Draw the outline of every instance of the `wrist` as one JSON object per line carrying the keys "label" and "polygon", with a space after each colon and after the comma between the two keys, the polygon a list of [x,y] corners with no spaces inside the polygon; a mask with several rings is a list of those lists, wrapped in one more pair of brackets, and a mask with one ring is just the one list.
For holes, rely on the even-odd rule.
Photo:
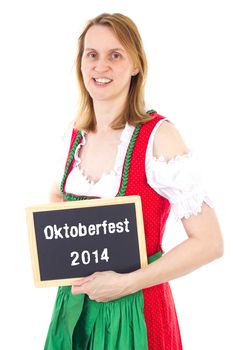
{"label": "wrist", "polygon": [[143,269],[141,269],[125,274],[125,287],[128,295],[136,292],[144,288],[143,283],[142,277],[143,275]]}

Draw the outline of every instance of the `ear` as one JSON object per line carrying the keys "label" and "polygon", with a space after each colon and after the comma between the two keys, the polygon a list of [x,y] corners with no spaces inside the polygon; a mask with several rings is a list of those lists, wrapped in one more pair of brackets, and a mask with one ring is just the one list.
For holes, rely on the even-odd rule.
{"label": "ear", "polygon": [[135,67],[132,73],[132,76],[136,76],[139,72],[139,69],[136,67]]}

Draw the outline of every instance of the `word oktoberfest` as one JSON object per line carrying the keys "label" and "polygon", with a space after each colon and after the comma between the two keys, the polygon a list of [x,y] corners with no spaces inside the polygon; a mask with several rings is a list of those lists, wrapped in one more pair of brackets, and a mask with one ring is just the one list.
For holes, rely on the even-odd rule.
{"label": "word oktoberfest", "polygon": [[88,235],[90,236],[111,234],[118,233],[125,233],[130,232],[129,227],[129,221],[126,217],[125,220],[114,223],[113,221],[108,223],[106,219],[101,223],[95,224],[91,224],[87,226],[79,222],[77,225],[70,226],[65,222],[64,226],[58,227],[56,224],[52,225],[47,225],[44,229],[45,240],[60,239],[64,239],[80,237],[84,237]]}

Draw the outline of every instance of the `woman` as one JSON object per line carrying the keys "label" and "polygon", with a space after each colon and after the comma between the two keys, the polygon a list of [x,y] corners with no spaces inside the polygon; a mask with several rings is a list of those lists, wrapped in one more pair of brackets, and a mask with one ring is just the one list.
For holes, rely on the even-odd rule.
{"label": "woman", "polygon": [[[108,197],[134,195],[140,195],[142,202],[148,260],[148,267],[126,274],[120,274],[112,271],[98,272],[75,283],[72,287],[63,287],[59,288],[55,307],[45,346],[45,350],[96,349],[181,350],[182,346],[176,312],[168,281],[182,276],[223,255],[223,243],[218,222],[210,201],[200,183],[193,157],[176,128],[163,117],[153,111],[145,112],[143,91],[146,77],[147,65],[142,43],[136,26],[129,18],[120,14],[102,14],[89,22],[80,37],[77,61],[77,73],[82,98],[79,116],[73,128],[69,153],[60,190],[58,186],[54,187],[51,196],[51,201],[64,200],[81,200],[94,197]],[[177,219],[181,219],[187,235],[187,239],[162,256],[162,238],[171,206]]]}

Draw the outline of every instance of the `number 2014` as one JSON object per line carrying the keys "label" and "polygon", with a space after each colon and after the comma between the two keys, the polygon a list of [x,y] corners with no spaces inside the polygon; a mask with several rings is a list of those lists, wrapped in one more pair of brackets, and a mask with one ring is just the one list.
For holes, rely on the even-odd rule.
{"label": "number 2014", "polygon": [[[94,257],[95,260],[93,261],[97,264],[100,260],[108,262],[109,259],[108,250],[107,248],[104,248],[101,254],[100,254],[98,250],[96,250],[90,253],[88,250],[84,250],[80,255],[80,253],[76,251],[72,251],[70,254],[70,256],[72,259],[71,266],[76,266],[80,264],[81,263],[85,265],[89,264]],[[80,259],[81,261],[81,262],[79,261]]]}

